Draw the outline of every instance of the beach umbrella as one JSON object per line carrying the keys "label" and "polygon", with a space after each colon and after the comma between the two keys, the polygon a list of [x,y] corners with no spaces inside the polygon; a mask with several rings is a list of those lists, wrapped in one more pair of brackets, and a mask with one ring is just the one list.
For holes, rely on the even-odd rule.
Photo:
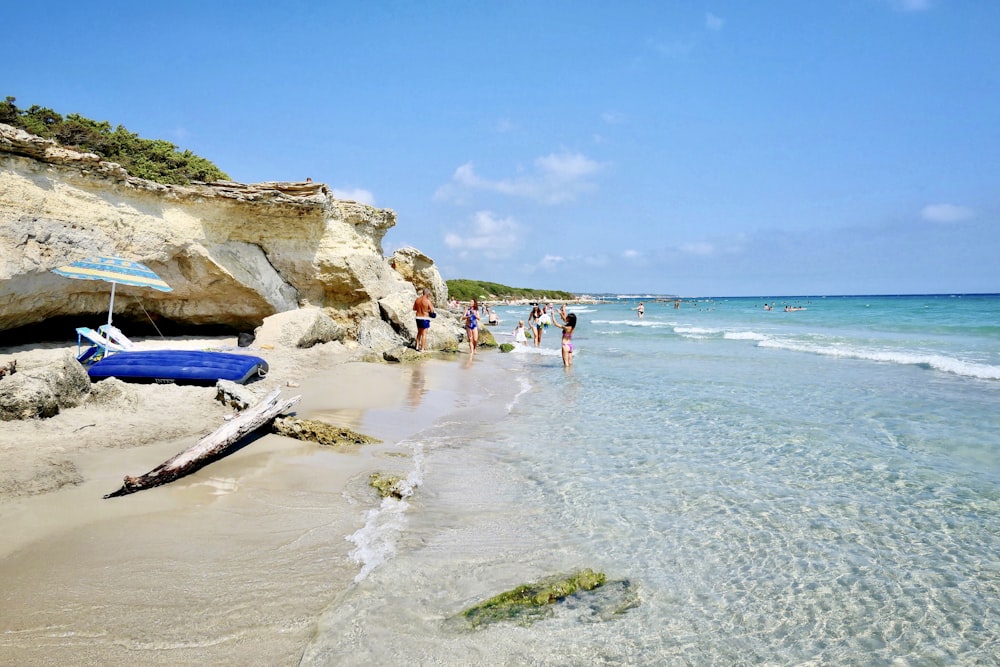
{"label": "beach umbrella", "polygon": [[112,283],[107,325],[111,326],[115,295],[116,284],[141,287],[147,287],[166,292],[173,290],[158,275],[141,263],[114,257],[92,257],[53,269],[54,273],[68,278],[88,280],[101,280]]}

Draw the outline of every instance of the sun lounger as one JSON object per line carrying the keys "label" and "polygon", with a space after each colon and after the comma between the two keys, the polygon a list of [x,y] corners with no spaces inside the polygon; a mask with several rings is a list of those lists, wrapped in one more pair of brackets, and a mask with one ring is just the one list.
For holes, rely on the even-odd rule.
{"label": "sun lounger", "polygon": [[[96,361],[114,352],[122,352],[127,350],[128,348],[111,340],[100,333],[87,327],[81,327],[76,329],[78,336],[78,355],[77,359],[82,363]],[[82,341],[84,338],[90,342],[90,347],[86,350],[82,350]]]}
{"label": "sun lounger", "polygon": [[131,349],[135,347],[135,344],[122,332],[118,328],[111,324],[104,324],[98,328],[98,332],[112,342],[121,346],[126,349]]}

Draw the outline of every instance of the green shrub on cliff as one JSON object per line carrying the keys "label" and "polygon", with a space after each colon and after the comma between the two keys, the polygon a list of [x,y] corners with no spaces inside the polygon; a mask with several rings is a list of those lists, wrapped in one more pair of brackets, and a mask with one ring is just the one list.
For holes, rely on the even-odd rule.
{"label": "green shrub on cliff", "polygon": [[195,181],[206,182],[218,180],[230,180],[228,176],[209,161],[186,150],[181,152],[177,146],[167,141],[143,139],[120,125],[113,129],[108,121],[96,121],[74,114],[63,116],[53,110],[35,105],[26,110],[17,109],[14,97],[8,96],[0,105],[0,122],[17,127],[35,135],[54,140],[62,146],[96,154],[105,160],[118,163],[131,175],[160,183],[185,185]]}
{"label": "green shrub on cliff", "polygon": [[446,280],[450,298],[466,301],[474,298],[478,300],[486,299],[497,300],[506,298],[513,299],[524,299],[561,301],[575,298],[573,293],[556,290],[540,290],[536,289],[511,287],[497,283],[464,279]]}

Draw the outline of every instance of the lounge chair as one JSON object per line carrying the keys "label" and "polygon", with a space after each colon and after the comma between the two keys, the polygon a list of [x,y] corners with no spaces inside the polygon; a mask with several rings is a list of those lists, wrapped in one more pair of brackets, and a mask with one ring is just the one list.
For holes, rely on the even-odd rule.
{"label": "lounge chair", "polygon": [[[81,327],[76,329],[78,336],[78,355],[77,360],[82,363],[87,362],[94,362],[114,352],[123,352],[128,350],[129,348],[113,341],[96,331],[87,327]],[[87,339],[90,343],[90,347],[86,350],[81,351],[82,345],[82,339]]]}
{"label": "lounge chair", "polygon": [[118,328],[111,324],[100,325],[97,331],[112,342],[121,346],[127,349],[133,349],[136,345],[127,337]]}

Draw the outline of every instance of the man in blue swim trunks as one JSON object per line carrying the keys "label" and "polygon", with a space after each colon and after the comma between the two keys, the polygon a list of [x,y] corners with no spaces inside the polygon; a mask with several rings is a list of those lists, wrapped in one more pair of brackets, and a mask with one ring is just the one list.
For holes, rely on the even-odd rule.
{"label": "man in blue swim trunks", "polygon": [[421,295],[416,299],[413,305],[413,309],[415,312],[417,331],[415,342],[415,347],[416,351],[421,352],[425,350],[427,330],[430,328],[430,319],[437,316],[430,297],[430,288],[424,288]]}

